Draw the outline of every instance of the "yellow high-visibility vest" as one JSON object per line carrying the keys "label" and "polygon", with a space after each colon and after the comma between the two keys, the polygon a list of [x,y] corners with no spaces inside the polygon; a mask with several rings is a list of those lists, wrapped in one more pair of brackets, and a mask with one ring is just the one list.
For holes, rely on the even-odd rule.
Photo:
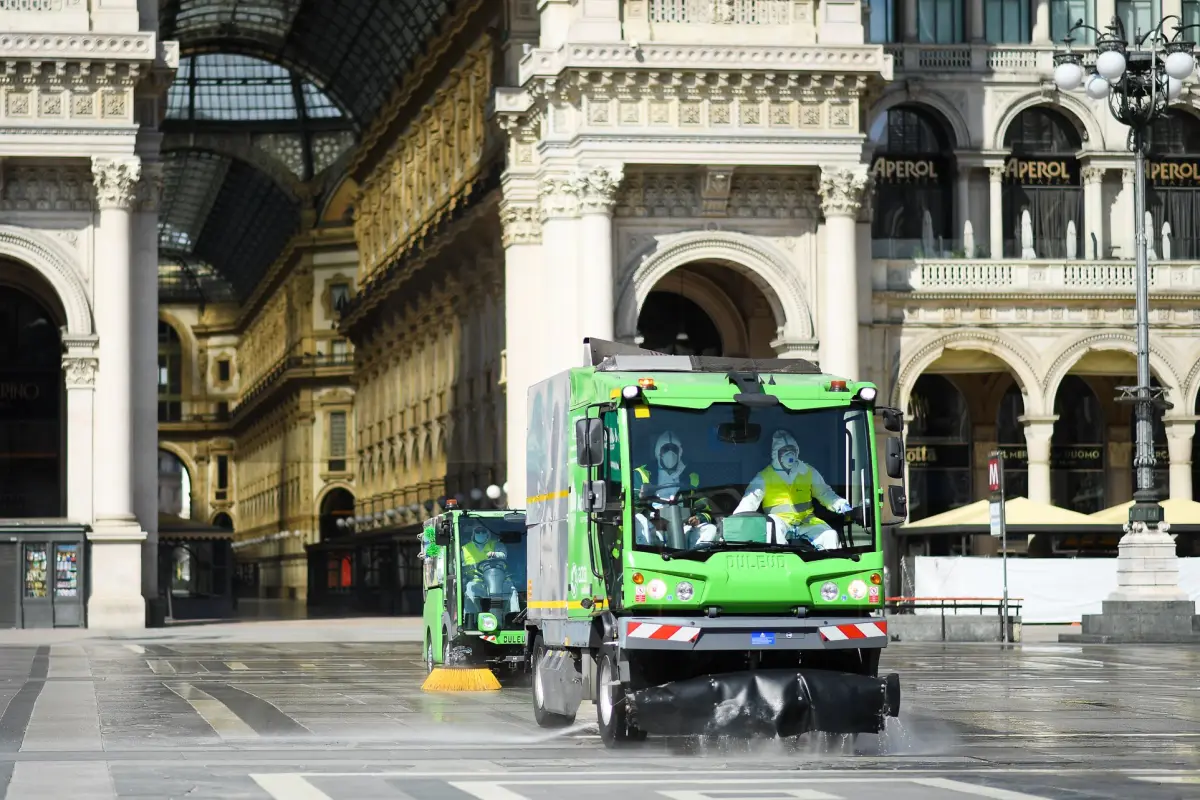
{"label": "yellow high-visibility vest", "polygon": [[764,493],[761,505],[765,513],[778,515],[790,525],[803,526],[815,522],[812,500],[812,468],[804,468],[795,477],[791,483],[773,467],[768,467],[759,473],[764,482]]}

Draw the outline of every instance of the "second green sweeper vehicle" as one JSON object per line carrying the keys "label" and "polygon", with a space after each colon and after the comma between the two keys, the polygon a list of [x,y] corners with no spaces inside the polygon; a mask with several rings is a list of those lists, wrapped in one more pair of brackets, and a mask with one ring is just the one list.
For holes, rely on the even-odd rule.
{"label": "second green sweeper vehicle", "polygon": [[876,387],[823,373],[815,364],[801,360],[756,360],[666,355],[593,339],[585,342],[586,366],[560,373],[530,388],[527,437],[528,628],[535,717],[542,727],[573,722],[582,700],[595,700],[601,737],[610,745],[651,735],[794,736],[812,731],[834,734],[878,733],[900,707],[899,675],[879,676],[880,653],[887,644],[881,528],[904,519],[902,416],[893,409],[875,409]]}

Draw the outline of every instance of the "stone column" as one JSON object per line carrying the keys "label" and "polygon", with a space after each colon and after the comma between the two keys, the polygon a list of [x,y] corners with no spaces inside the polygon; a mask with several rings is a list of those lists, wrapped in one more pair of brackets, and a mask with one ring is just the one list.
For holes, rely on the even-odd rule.
{"label": "stone column", "polygon": [[[1085,166],[1082,171],[1084,186],[1084,219],[1083,223],[1084,237],[1083,252],[1079,255],[1084,259],[1101,259],[1105,256],[1104,240],[1102,185],[1105,168],[1096,166]],[[1093,249],[1093,235],[1096,242],[1096,253]]]}
{"label": "stone column", "polygon": [[538,344],[546,354],[541,375],[546,377],[565,369],[580,365],[582,349],[583,328],[578,316],[580,290],[579,269],[579,183],[572,176],[552,175],[543,178],[539,189],[543,252],[548,255],[544,262],[545,272],[542,290],[548,304],[541,306],[548,318],[547,338]]}
{"label": "stone column", "polygon": [[1051,505],[1051,472],[1050,457],[1054,423],[1058,419],[1057,415],[1036,417],[1030,416],[1022,416],[1017,418],[1024,428],[1027,456],[1028,499],[1033,502]]}
{"label": "stone column", "polygon": [[[1134,219],[1135,213],[1133,192],[1135,171],[1131,168],[1122,170],[1122,187],[1120,208],[1122,209],[1120,220],[1128,221]],[[1131,224],[1110,224],[1110,230],[1122,230],[1121,240],[1114,239],[1113,244],[1120,246],[1119,254],[1122,259],[1134,260],[1136,256],[1135,226]]]}
{"label": "stone column", "polygon": [[136,519],[134,494],[135,474],[133,381],[135,338],[140,332],[133,301],[135,292],[133,283],[131,211],[141,173],[140,160],[131,158],[93,158],[93,171],[99,212],[95,246],[95,314],[99,339],[99,367],[96,380],[95,417],[99,422],[94,439],[94,518],[90,573],[91,592],[88,603],[88,625],[93,628],[144,628],[145,606],[141,593],[141,549],[146,538]]}
{"label": "stone column", "polygon": [[1193,441],[1196,431],[1197,422],[1200,418],[1196,416],[1164,417],[1170,459],[1169,472],[1169,498],[1176,500],[1193,500],[1192,473],[1192,463]]}
{"label": "stone column", "polygon": [[540,377],[539,353],[548,345],[549,326],[541,325],[547,315],[535,312],[552,300],[546,289],[541,260],[542,229],[537,202],[510,202],[506,200],[501,209],[505,255],[505,321],[506,463],[509,507],[523,507],[526,501],[525,482],[527,411],[527,388]]}
{"label": "stone column", "polygon": [[623,168],[599,166],[577,177],[576,182],[581,220],[579,271],[580,283],[578,297],[582,337],[590,337],[610,340],[614,339],[614,310],[613,211],[619,186],[623,176]]}
{"label": "stone column", "polygon": [[1003,197],[1002,184],[1005,168],[1002,164],[989,166],[989,215],[990,259],[1002,259],[1004,254]]}
{"label": "stone column", "polygon": [[903,16],[902,41],[914,43],[919,41],[919,26],[916,2],[901,3],[903,7]]}
{"label": "stone column", "polygon": [[968,0],[966,7],[967,12],[966,19],[968,27],[968,39],[972,42],[983,42],[986,36],[985,29],[984,3],[983,0]]}
{"label": "stone column", "polygon": [[[135,327],[132,402],[136,459],[134,466],[134,511],[146,536],[142,551],[142,593],[148,602],[158,602],[157,462],[157,379],[158,359],[157,336],[158,310],[158,209],[162,191],[163,169],[161,162],[144,162],[142,180],[138,187],[137,210],[133,222],[134,318],[132,322]],[[202,495],[193,501],[193,514],[199,508],[204,508],[209,495]],[[206,486],[205,477],[193,475],[193,485]]]}
{"label": "stone column", "polygon": [[822,167],[819,190],[824,218],[824,269],[820,276],[821,318],[820,361],[823,371],[853,380],[862,380],[859,365],[858,272],[857,243],[857,217],[868,181],[867,167],[861,165],[845,166]]}
{"label": "stone column", "polygon": [[94,414],[95,383],[98,364],[96,353],[98,341],[95,335],[67,335],[63,337],[64,356],[62,362],[64,371],[66,395],[66,447],[67,517],[75,523],[91,523],[93,515]]}

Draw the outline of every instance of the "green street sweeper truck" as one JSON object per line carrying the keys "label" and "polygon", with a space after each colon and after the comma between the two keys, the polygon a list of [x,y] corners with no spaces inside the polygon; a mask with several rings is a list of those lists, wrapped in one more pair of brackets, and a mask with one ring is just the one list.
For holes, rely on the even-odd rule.
{"label": "green street sweeper truck", "polygon": [[487,667],[502,676],[527,669],[525,622],[527,583],[525,576],[527,531],[524,512],[509,510],[462,510],[450,499],[445,512],[427,520],[420,535],[424,598],[424,654],[428,670],[442,665]]}
{"label": "green street sweeper truck", "polygon": [[900,676],[877,674],[887,637],[881,529],[904,519],[902,414],[876,406],[876,386],[826,374],[810,361],[787,359],[758,360],[667,355],[594,339],[584,341],[585,366],[563,372],[529,388],[527,444],[528,606],[526,625],[536,721],[545,728],[573,722],[582,700],[595,700],[601,737],[610,746],[647,735],[794,736],[811,731],[833,734],[877,733],[900,708]]}

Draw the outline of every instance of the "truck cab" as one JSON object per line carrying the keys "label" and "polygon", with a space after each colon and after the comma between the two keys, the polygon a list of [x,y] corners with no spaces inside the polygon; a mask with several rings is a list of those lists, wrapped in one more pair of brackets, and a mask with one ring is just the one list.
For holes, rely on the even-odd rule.
{"label": "truck cab", "polygon": [[524,619],[527,610],[526,551],[527,534],[525,513],[513,510],[461,510],[450,500],[447,511],[428,520],[420,534],[424,601],[424,655],[428,670],[437,665],[486,665],[494,669],[522,671],[525,663],[523,655],[526,639]]}

